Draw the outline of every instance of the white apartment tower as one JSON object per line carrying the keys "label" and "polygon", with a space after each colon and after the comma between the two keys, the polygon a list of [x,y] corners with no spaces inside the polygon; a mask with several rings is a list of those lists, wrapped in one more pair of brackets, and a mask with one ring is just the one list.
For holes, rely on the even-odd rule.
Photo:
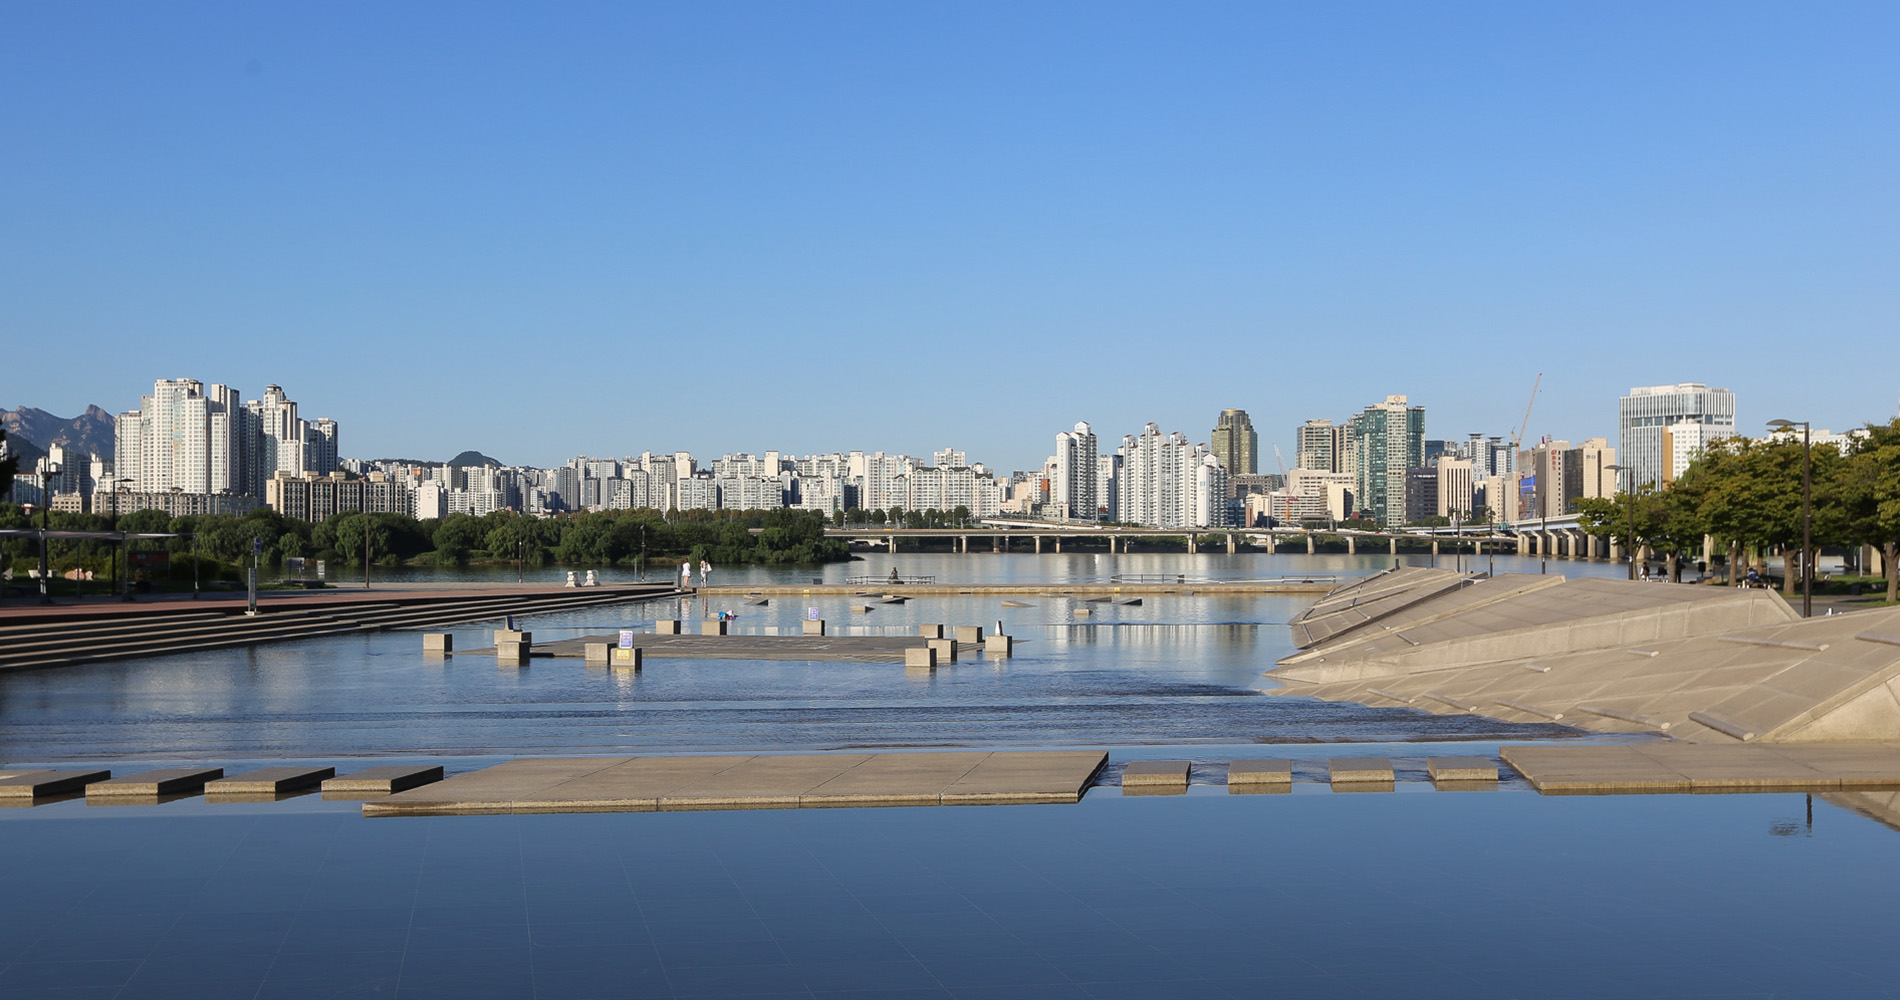
{"label": "white apartment tower", "polygon": [[1052,503],[1065,505],[1070,518],[1081,520],[1099,520],[1099,459],[1097,437],[1087,422],[1078,422],[1073,429],[1056,435],[1050,487]]}
{"label": "white apartment tower", "polygon": [[240,403],[238,390],[221,384],[206,385],[194,379],[160,379],[138,409],[115,417],[115,474],[127,491],[205,494],[228,492],[263,497],[265,483],[278,472],[327,474],[338,466],[338,424],[327,418],[308,423],[297,418],[297,404],[286,397],[279,386],[268,386],[263,399]]}
{"label": "white apartment tower", "polygon": [[1156,423],[1147,423],[1141,435],[1123,437],[1116,520],[1151,527],[1180,528],[1225,526],[1229,520],[1226,493],[1228,472],[1208,449],[1191,443],[1178,431],[1164,436]]}
{"label": "white apartment tower", "polygon": [[1684,383],[1634,388],[1619,403],[1619,451],[1627,468],[1621,486],[1666,486],[1681,475],[1700,448],[1735,434],[1736,395],[1727,389],[1712,389],[1702,383]]}

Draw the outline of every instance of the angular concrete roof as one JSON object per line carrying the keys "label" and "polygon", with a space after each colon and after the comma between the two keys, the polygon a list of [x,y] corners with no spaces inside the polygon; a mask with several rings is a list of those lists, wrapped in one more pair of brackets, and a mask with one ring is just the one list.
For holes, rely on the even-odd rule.
{"label": "angular concrete roof", "polygon": [[[1877,609],[1802,621],[1774,594],[1762,591],[1609,580],[1567,580],[1561,585],[1519,590],[1507,576],[1413,604],[1405,613],[1419,624],[1401,626],[1397,614],[1386,617],[1391,629],[1339,638],[1287,658],[1269,675],[1287,683],[1278,693],[1381,705],[1403,704],[1438,713],[1466,712],[1512,721],[1557,721],[1606,732],[1661,731],[1688,741],[1900,741],[1900,609]],[[1477,602],[1472,593],[1497,584],[1512,592],[1495,601]]]}

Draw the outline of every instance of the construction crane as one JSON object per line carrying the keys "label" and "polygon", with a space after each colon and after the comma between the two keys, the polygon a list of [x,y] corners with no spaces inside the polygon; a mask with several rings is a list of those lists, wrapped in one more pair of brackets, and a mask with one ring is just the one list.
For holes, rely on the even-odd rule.
{"label": "construction crane", "polygon": [[1282,453],[1276,441],[1273,446],[1281,481],[1281,489],[1286,498],[1286,517],[1283,524],[1291,521],[1292,507],[1291,487]]}
{"label": "construction crane", "polygon": [[1542,372],[1537,374],[1530,400],[1527,405],[1523,421],[1511,439],[1511,455],[1514,462],[1515,456],[1527,427],[1537,394],[1541,385]]}

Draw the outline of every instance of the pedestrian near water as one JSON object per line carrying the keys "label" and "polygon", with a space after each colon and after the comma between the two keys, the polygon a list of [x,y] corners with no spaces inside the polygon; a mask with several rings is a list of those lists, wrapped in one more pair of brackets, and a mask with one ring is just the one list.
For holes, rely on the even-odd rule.
{"label": "pedestrian near water", "polygon": [[701,578],[701,585],[705,586],[709,585],[710,577],[712,570],[712,566],[707,558],[702,558],[700,570]]}
{"label": "pedestrian near water", "polygon": [[692,581],[691,563],[688,561],[682,563],[680,570],[680,585],[681,589],[690,589]]}

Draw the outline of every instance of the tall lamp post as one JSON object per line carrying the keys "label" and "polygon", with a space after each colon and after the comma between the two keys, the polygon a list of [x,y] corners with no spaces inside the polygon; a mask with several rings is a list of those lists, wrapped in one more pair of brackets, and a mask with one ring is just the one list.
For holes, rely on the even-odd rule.
{"label": "tall lamp post", "polygon": [[[1801,558],[1803,617],[1810,617],[1812,609],[1811,596],[1812,577],[1811,554],[1812,550],[1811,527],[1811,427],[1809,421],[1795,421],[1778,419],[1767,422],[1769,427],[1781,430],[1789,430],[1798,425],[1803,428],[1803,544]],[[1786,562],[1784,558],[1784,573],[1786,570]]]}
{"label": "tall lamp post", "polygon": [[[126,601],[133,600],[130,589],[129,547],[121,531],[119,556],[123,559],[123,574],[119,576],[123,586],[121,600]],[[120,478],[113,481],[113,512],[112,523],[114,531],[118,530],[119,504],[119,495],[124,485],[135,482],[132,478]],[[115,560],[115,571],[118,564]]]}
{"label": "tall lamp post", "polygon": [[47,533],[49,529],[50,501],[50,480],[59,473],[59,467],[50,463],[42,469],[40,475],[42,488],[40,497],[42,513],[42,524],[39,541],[39,579],[40,601],[42,605],[52,604],[49,580],[49,562]]}
{"label": "tall lamp post", "polygon": [[[1625,490],[1628,515],[1628,525],[1626,540],[1630,555],[1629,580],[1637,580],[1637,548],[1634,529],[1634,494],[1632,481],[1631,488]],[[1603,467],[1608,471],[1620,474],[1625,471],[1632,471],[1627,467],[1613,464]]]}

